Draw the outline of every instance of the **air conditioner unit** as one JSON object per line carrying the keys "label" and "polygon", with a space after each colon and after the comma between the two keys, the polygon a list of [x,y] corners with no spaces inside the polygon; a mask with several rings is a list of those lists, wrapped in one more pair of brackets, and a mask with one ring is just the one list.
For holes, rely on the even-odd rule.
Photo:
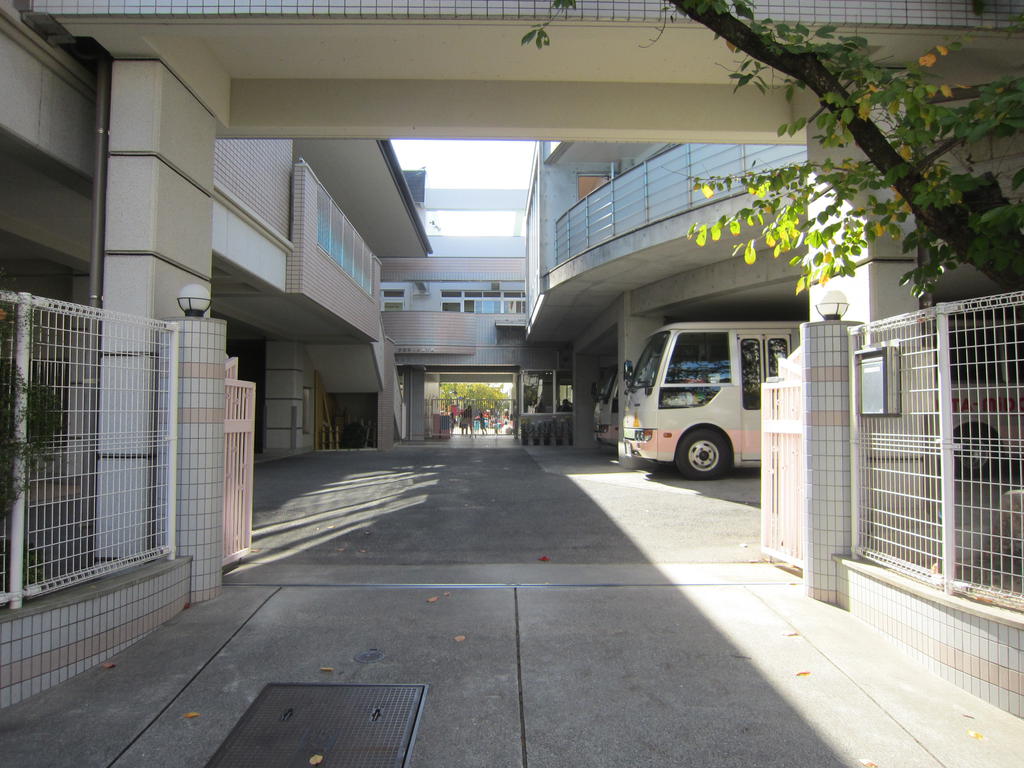
{"label": "air conditioner unit", "polygon": [[490,285],[490,290],[493,291],[499,291],[500,289],[500,282],[492,282]]}
{"label": "air conditioner unit", "polygon": [[419,281],[414,282],[415,288],[415,295],[420,296],[430,296],[430,290],[429,285],[425,282]]}

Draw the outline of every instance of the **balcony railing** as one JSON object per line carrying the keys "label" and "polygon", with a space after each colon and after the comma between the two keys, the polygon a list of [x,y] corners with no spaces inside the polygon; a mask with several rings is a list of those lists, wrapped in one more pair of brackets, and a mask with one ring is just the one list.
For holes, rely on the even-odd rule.
{"label": "balcony railing", "polygon": [[[770,168],[801,161],[806,157],[805,147],[784,145],[746,145],[686,144],[663,152],[613,179],[582,199],[558,219],[555,234],[556,265],[618,236],[707,203],[703,194],[694,188],[693,177],[728,176],[751,170]],[[746,191],[738,185],[727,194],[742,194]]]}
{"label": "balcony railing", "polygon": [[[249,16],[288,16],[369,19],[433,19],[521,21],[548,20],[552,13],[550,0],[315,0],[145,0],[31,0],[31,11],[59,15],[174,16],[216,16],[230,18]],[[778,21],[895,26],[1006,26],[1019,11],[1014,0],[988,4],[982,15],[976,15],[966,0],[903,0],[899,2],[879,2],[875,0],[820,0],[810,3],[805,0],[755,0],[756,13],[759,18],[769,17]],[[660,24],[664,17],[662,0],[589,0],[564,14],[568,20],[591,22]]]}

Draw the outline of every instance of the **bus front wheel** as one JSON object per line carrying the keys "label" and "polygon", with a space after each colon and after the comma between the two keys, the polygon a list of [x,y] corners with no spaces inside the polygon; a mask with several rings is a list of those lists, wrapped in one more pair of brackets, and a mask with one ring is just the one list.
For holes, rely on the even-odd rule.
{"label": "bus front wheel", "polygon": [[727,440],[717,432],[705,429],[699,429],[685,434],[677,446],[675,457],[675,463],[678,470],[685,478],[693,480],[708,480],[721,478],[732,465],[732,452]]}

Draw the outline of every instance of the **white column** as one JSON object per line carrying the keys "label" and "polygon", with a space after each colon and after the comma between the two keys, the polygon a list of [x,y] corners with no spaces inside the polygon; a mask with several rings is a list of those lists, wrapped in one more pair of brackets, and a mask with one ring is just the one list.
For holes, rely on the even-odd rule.
{"label": "white column", "polygon": [[220,593],[223,553],[224,402],[226,323],[221,320],[202,318],[178,318],[179,334],[179,372],[177,527],[177,555],[192,557],[191,602],[199,602],[214,598]]}
{"label": "white column", "polygon": [[852,539],[849,356],[849,322],[817,322],[802,324],[801,331],[804,364],[803,399],[805,415],[804,438],[805,484],[805,557],[804,582],[809,597],[838,605],[841,590],[838,567],[832,556],[850,554]]}
{"label": "white column", "polygon": [[209,283],[212,267],[212,204],[215,119],[159,61],[117,61],[113,62],[104,291],[104,307],[150,317],[181,316],[176,303],[179,288],[189,283]]}

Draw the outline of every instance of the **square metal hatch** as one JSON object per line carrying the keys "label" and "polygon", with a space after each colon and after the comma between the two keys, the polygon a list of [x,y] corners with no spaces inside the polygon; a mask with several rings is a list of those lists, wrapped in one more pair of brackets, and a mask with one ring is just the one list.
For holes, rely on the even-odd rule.
{"label": "square metal hatch", "polygon": [[427,685],[293,684],[272,683],[266,685],[207,764],[206,768],[309,768],[311,756],[322,755],[321,768],[403,768],[409,765],[416,730],[426,695]]}

